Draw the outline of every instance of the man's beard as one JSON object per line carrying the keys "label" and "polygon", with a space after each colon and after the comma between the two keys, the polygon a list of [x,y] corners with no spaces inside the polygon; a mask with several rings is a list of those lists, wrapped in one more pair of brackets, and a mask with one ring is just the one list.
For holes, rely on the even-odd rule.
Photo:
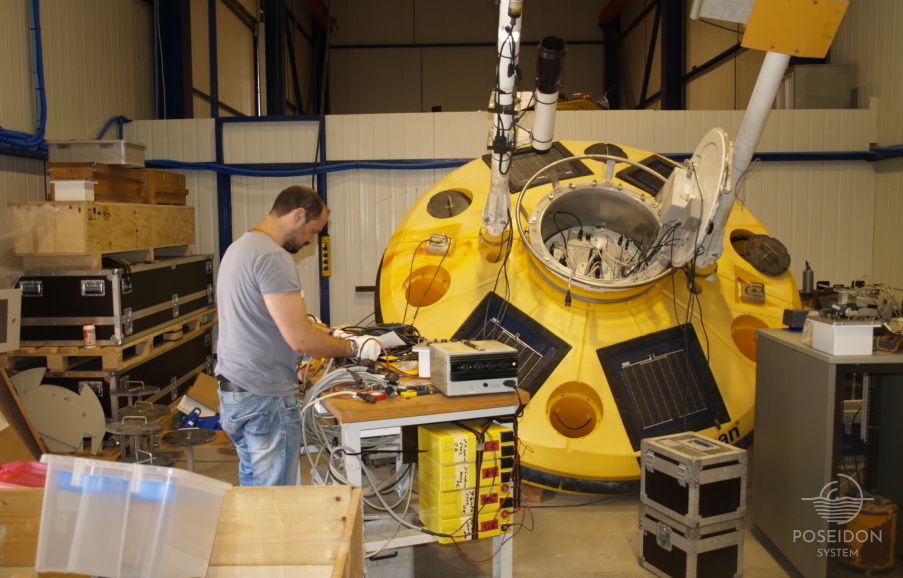
{"label": "man's beard", "polygon": [[300,244],[292,240],[288,240],[282,248],[291,254],[295,254],[299,252],[302,248],[306,247],[308,243]]}

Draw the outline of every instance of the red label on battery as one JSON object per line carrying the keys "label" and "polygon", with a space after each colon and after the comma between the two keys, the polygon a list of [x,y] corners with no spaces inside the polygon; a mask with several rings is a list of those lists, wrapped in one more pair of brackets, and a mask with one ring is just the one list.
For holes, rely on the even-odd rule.
{"label": "red label on battery", "polygon": [[493,530],[497,530],[499,528],[499,524],[498,520],[495,519],[487,521],[480,523],[480,532],[485,532]]}
{"label": "red label on battery", "polygon": [[489,467],[482,470],[482,477],[485,479],[489,479],[497,477],[499,473],[498,467]]}
{"label": "red label on battery", "polygon": [[499,440],[491,440],[484,443],[484,451],[493,452],[497,452],[500,448],[500,444]]}
{"label": "red label on battery", "polygon": [[492,493],[482,496],[481,497],[481,505],[492,504],[498,503],[498,493]]}

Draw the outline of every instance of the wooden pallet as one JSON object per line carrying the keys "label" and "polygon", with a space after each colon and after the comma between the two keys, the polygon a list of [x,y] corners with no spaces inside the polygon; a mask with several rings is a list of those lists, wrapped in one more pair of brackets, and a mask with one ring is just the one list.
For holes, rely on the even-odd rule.
{"label": "wooden pallet", "polygon": [[23,271],[55,271],[78,270],[99,270],[104,269],[103,258],[108,257],[126,261],[133,264],[142,263],[153,263],[158,259],[162,259],[192,256],[191,245],[178,245],[178,246],[150,248],[131,251],[108,253],[99,253],[88,255],[66,256],[22,256]]}
{"label": "wooden pallet", "polygon": [[[175,320],[173,324],[158,330],[126,345],[114,346],[101,346],[89,349],[84,347],[60,346],[25,347],[5,354],[0,354],[0,368],[11,368],[16,366],[18,358],[42,358],[51,372],[63,372],[72,370],[84,362],[101,356],[104,371],[120,371],[128,369],[178,346],[217,324],[217,309],[214,307],[190,316]],[[182,331],[182,336],[175,340],[167,340],[163,335]]]}

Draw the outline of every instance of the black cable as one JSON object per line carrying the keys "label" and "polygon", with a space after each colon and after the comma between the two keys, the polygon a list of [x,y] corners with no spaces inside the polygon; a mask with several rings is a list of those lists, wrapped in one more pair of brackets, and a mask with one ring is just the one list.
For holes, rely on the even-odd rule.
{"label": "black cable", "polygon": [[406,320],[406,315],[408,307],[411,290],[413,267],[414,261],[416,257],[417,252],[422,245],[428,241],[428,239],[423,239],[415,248],[412,254],[411,262],[409,271],[408,282],[408,291],[406,297],[406,303],[402,321],[402,324],[404,324]]}
{"label": "black cable", "polygon": [[[419,301],[412,320],[411,325],[413,325],[416,320],[417,315],[425,298],[433,284],[435,280],[448,253],[447,250],[442,256],[438,265],[431,279],[429,284],[423,293]],[[409,296],[410,294],[410,288],[412,280],[409,285]]]}
{"label": "black cable", "polygon": [[[570,212],[564,211],[557,211],[552,215],[554,215],[562,214],[570,216],[577,220],[577,221],[579,225],[581,234],[585,233],[584,232],[583,230],[583,226],[582,222],[578,216]],[[557,222],[556,220],[556,224],[557,226]]]}

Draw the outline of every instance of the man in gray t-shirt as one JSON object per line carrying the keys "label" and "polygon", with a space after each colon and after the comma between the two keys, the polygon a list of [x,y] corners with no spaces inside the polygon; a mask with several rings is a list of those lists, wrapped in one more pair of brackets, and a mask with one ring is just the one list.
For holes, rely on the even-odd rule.
{"label": "man in gray t-shirt", "polygon": [[217,300],[219,316],[216,375],[219,381],[220,410],[222,427],[236,446],[240,460],[239,471],[241,485],[291,485],[299,483],[299,462],[301,431],[297,370],[301,353],[317,357],[366,357],[374,360],[380,353],[381,345],[372,338],[341,339],[330,335],[328,328],[316,325],[309,320],[303,301],[297,269],[291,255],[314,241],[327,222],[328,211],[316,192],[308,187],[292,186],[279,193],[270,213],[261,223],[230,245],[221,262],[217,283]]}

